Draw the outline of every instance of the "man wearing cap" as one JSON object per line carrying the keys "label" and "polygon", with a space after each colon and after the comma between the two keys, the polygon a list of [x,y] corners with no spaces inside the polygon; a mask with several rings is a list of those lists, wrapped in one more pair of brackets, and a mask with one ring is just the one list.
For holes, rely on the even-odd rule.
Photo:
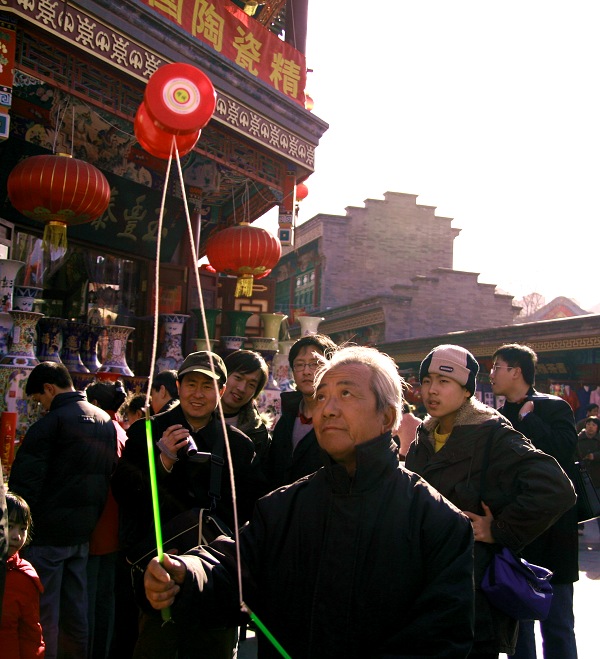
{"label": "man wearing cap", "polygon": [[428,414],[419,428],[406,458],[405,467],[419,474],[466,514],[472,522],[475,541],[474,558],[474,577],[476,586],[475,637],[470,659],[489,659],[501,653],[511,654],[514,650],[517,636],[517,622],[493,607],[478,588],[488,564],[500,544],[518,552],[543,532],[576,502],[571,481],[553,458],[538,450],[494,409],[479,402],[474,396],[479,365],[471,353],[458,345],[440,345],[430,352],[420,366],[421,395]]}
{"label": "man wearing cap", "polygon": [[[227,380],[227,370],[220,356],[207,350],[189,354],[177,371],[179,402],[167,411],[151,417],[151,422],[161,520],[163,526],[182,512],[198,508],[210,509],[233,530],[234,526],[233,504],[228,462],[221,421],[215,412]],[[114,495],[120,505],[123,517],[122,536],[125,552],[152,537],[154,528],[149,474],[145,419],[140,419],[129,428],[127,441],[112,481]],[[246,435],[232,426],[226,426],[236,485],[238,520],[240,525],[249,518],[256,498],[263,492],[254,463],[254,445]],[[170,648],[161,647],[159,642],[166,634],[153,635],[155,619],[147,615],[144,620],[150,629],[140,634],[135,657],[169,656]],[[229,658],[235,643],[235,629],[226,630],[232,643],[219,647],[218,643],[198,650],[204,658]],[[204,459],[203,453],[213,456],[208,460]]]}

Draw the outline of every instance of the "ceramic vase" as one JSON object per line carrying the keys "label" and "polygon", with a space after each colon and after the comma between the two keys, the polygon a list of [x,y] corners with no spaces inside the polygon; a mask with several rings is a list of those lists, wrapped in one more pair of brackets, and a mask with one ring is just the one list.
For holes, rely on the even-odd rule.
{"label": "ceramic vase", "polygon": [[0,311],[0,358],[6,354],[7,354],[11,339],[11,333],[13,326],[13,320],[9,312]]}
{"label": "ceramic vase", "polygon": [[134,331],[134,327],[114,325],[109,325],[104,330],[107,335],[107,344],[106,357],[96,373],[116,373],[125,376],[134,376],[133,372],[129,367],[126,360],[126,351],[128,336]]}
{"label": "ceramic vase", "polygon": [[6,355],[0,360],[0,364],[21,367],[33,367],[40,363],[36,354],[37,337],[36,328],[39,319],[44,315],[40,313],[16,310],[10,310],[10,314],[13,320],[12,337],[12,341]]}
{"label": "ceramic vase", "polygon": [[248,320],[253,314],[254,312],[234,310],[228,310],[222,313],[224,313],[228,320],[229,336],[245,337],[246,331],[246,325]]}
{"label": "ceramic vase", "polygon": [[274,367],[273,362],[277,352],[277,341],[271,337],[251,337],[252,349],[261,354],[268,366],[268,379],[264,389],[279,389],[278,384],[274,376]]}
{"label": "ceramic vase", "polygon": [[19,271],[25,264],[25,262],[8,259],[0,259],[0,311],[7,312],[11,310],[13,305],[14,284],[16,276]]}
{"label": "ceramic vase", "polygon": [[81,335],[80,354],[83,364],[88,368],[91,373],[95,373],[99,370],[101,363],[98,357],[97,347],[101,328],[96,325],[85,323]]}
{"label": "ceramic vase", "polygon": [[242,349],[246,340],[245,336],[221,336],[220,343],[221,347],[228,351],[237,350]]}
{"label": "ceramic vase", "polygon": [[281,391],[291,391],[295,390],[292,370],[289,365],[289,353],[292,346],[295,342],[295,340],[278,341],[278,352],[274,357],[273,361],[274,377]]}
{"label": "ceramic vase", "polygon": [[273,353],[277,352],[277,343],[276,339],[272,337],[267,336],[265,337],[250,337],[250,341],[252,346],[252,350],[260,352],[265,351],[272,351]]}
{"label": "ceramic vase", "polygon": [[260,313],[260,318],[264,329],[263,333],[265,337],[272,337],[277,341],[279,337],[282,321],[288,318],[286,315],[278,313]]}
{"label": "ceramic vase", "polygon": [[[221,309],[210,309],[204,308],[204,315],[205,315],[209,339],[214,339],[216,335],[216,321],[221,313]],[[204,337],[204,330],[202,316],[202,310],[199,308],[190,309],[195,316],[197,323],[196,329],[197,337]]]}
{"label": "ceramic vase", "polygon": [[162,327],[163,336],[160,355],[156,362],[155,373],[168,369],[177,370],[183,362],[184,358],[182,351],[182,336],[184,325],[191,316],[182,314],[161,314],[159,316]]}
{"label": "ceramic vase", "polygon": [[317,333],[319,324],[325,319],[321,317],[305,316],[300,316],[298,320],[300,324],[300,332],[301,336],[305,336],[312,335]]}
{"label": "ceramic vase", "polygon": [[89,373],[89,369],[84,364],[81,358],[80,352],[81,344],[81,336],[86,324],[80,322],[67,320],[63,330],[63,343],[60,355],[61,360],[68,370],[75,373]]}
{"label": "ceramic vase", "polygon": [[34,311],[34,302],[43,290],[42,288],[29,286],[14,286],[13,303],[13,309],[24,311]]}
{"label": "ceramic vase", "polygon": [[57,363],[62,363],[60,353],[63,343],[62,333],[66,322],[64,319],[56,317],[44,317],[39,320],[37,328],[38,332],[38,345],[37,356],[40,361],[51,361]]}
{"label": "ceramic vase", "polygon": [[196,338],[192,339],[194,346],[195,351],[204,351],[208,350],[214,352],[216,347],[219,343],[219,339],[208,339],[208,347],[207,344],[207,340],[203,338]]}

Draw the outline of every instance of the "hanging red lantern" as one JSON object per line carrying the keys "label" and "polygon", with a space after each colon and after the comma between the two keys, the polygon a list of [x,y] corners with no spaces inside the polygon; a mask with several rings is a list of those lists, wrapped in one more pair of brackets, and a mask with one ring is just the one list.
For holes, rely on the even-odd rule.
{"label": "hanging red lantern", "polygon": [[45,223],[44,242],[49,243],[55,248],[66,247],[66,234],[67,226],[90,222],[102,215],[108,207],[111,195],[110,186],[106,178],[99,169],[88,163],[74,158],[67,154],[33,156],[20,161],[9,175],[7,182],[8,197],[15,208],[28,218]]}
{"label": "hanging red lantern", "polygon": [[265,276],[277,263],[281,256],[281,245],[278,239],[266,230],[244,222],[239,225],[233,226],[216,233],[209,238],[206,245],[206,254],[213,269],[224,274],[236,275],[238,279],[235,293],[235,297],[251,297],[253,288],[253,279]]}
{"label": "hanging red lantern", "polygon": [[300,183],[296,185],[296,201],[299,202],[306,198],[308,194],[309,191],[307,186],[303,183]]}

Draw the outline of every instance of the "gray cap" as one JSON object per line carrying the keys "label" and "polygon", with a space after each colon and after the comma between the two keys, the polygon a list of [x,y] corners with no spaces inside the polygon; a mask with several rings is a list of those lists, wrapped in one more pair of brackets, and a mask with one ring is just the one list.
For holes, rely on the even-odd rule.
{"label": "gray cap", "polygon": [[[221,357],[215,353],[207,351],[192,352],[185,358],[178,371],[178,380],[181,380],[184,375],[193,372],[199,372],[225,384],[228,376],[226,367]],[[213,367],[211,369],[211,358]]]}

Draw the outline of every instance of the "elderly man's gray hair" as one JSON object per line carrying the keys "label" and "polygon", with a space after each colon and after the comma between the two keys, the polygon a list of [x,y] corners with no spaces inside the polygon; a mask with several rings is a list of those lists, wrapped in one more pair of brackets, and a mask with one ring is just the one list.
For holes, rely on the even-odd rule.
{"label": "elderly man's gray hair", "polygon": [[349,346],[340,348],[328,359],[314,353],[320,364],[315,374],[315,392],[324,374],[338,366],[350,364],[361,364],[366,366],[372,371],[371,388],[376,398],[376,411],[383,411],[389,407],[393,408],[395,412],[395,422],[394,427],[398,427],[402,416],[403,392],[406,385],[404,379],[399,375],[396,364],[391,357],[373,348],[362,346]]}

